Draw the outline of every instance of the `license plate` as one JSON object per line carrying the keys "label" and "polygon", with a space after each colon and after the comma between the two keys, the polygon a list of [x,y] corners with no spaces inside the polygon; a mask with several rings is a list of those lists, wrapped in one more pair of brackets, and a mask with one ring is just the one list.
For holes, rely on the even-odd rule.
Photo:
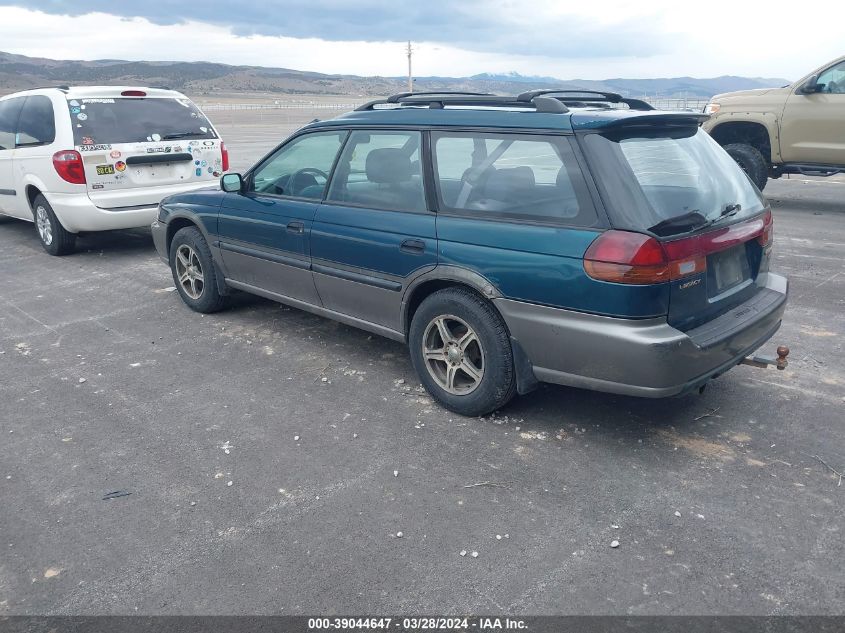
{"label": "license plate", "polygon": [[710,264],[713,268],[716,285],[716,295],[735,286],[744,281],[750,275],[745,246],[743,245],[711,256],[710,260]]}
{"label": "license plate", "polygon": [[96,168],[97,175],[111,175],[115,173],[114,165],[97,165]]}

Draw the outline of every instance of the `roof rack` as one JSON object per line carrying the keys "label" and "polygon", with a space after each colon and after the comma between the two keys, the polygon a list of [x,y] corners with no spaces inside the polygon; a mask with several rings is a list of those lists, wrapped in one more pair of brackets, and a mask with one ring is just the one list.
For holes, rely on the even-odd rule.
{"label": "roof rack", "polygon": [[521,99],[517,97],[496,95],[489,93],[438,91],[434,92],[397,93],[386,98],[372,101],[359,106],[355,111],[364,111],[373,110],[375,105],[394,104],[412,106],[427,107],[433,109],[443,109],[446,105],[459,106],[473,106],[515,108],[535,108],[537,112],[554,113],[565,113],[569,111],[564,103],[558,99],[546,97],[540,94],[532,98]]}
{"label": "roof rack", "polygon": [[[561,95],[554,98],[565,103],[588,102],[593,101],[613,103],[625,103],[630,109],[637,110],[654,110],[655,108],[641,99],[626,98],[616,93],[595,91],[586,89],[539,89],[521,93],[517,97],[517,101],[530,101],[538,96],[555,95]],[[577,99],[573,98],[569,99],[563,95],[580,95],[584,98]]]}

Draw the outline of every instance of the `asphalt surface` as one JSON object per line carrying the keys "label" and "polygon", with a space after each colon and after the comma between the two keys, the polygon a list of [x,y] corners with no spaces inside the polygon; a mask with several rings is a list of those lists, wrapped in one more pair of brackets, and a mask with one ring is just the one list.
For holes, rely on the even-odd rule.
{"label": "asphalt surface", "polygon": [[[738,367],[710,385],[704,395],[655,402],[547,385],[488,419],[462,418],[437,407],[418,386],[404,346],[262,299],[244,297],[229,311],[205,317],[184,308],[144,229],[80,238],[78,254],[59,259],[44,255],[30,223],[0,222],[0,614],[333,614],[337,613],[686,614],[843,614],[845,485],[818,459],[845,471],[843,312],[845,308],[845,182],[772,181],[767,191],[775,207],[775,268],[791,277],[791,297],[783,327],[771,344],[789,343],[791,365],[785,372]],[[273,135],[245,125],[243,131],[224,130],[238,169],[272,146]]]}

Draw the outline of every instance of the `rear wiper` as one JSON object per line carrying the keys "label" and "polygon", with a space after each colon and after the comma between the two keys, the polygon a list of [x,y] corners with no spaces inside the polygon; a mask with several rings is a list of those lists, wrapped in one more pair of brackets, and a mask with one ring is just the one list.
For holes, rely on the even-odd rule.
{"label": "rear wiper", "polygon": [[199,132],[181,132],[177,133],[173,133],[162,136],[162,140],[172,140],[194,136],[203,135]]}
{"label": "rear wiper", "polygon": [[698,210],[694,210],[684,214],[666,219],[651,227],[647,230],[661,236],[673,235],[690,231],[710,224],[703,214]]}
{"label": "rear wiper", "polygon": [[732,216],[739,212],[742,208],[741,204],[737,203],[733,203],[727,205],[721,212],[719,218],[730,216]]}

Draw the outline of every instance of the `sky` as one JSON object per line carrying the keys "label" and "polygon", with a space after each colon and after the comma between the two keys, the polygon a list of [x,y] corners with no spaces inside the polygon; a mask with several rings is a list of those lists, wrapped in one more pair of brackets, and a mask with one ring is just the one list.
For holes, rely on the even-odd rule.
{"label": "sky", "polygon": [[684,0],[611,0],[568,2],[557,0],[342,0],[264,0],[260,2],[159,0],[103,3],[86,0],[29,0],[25,3],[0,2],[0,51],[56,59],[118,59],[160,61],[209,61],[240,65],[255,65],[340,74],[401,76],[407,73],[406,42],[413,41],[414,76],[459,76],[506,72],[571,79],[637,78],[734,75],[798,79],[830,60],[845,54],[845,1],[821,0],[804,4],[771,1],[691,2]]}

